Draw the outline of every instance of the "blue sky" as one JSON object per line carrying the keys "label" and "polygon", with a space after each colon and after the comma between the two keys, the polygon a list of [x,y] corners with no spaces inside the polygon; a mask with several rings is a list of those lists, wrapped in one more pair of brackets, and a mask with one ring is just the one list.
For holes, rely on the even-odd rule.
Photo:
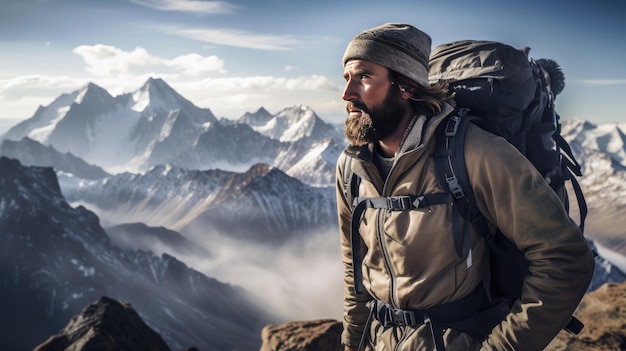
{"label": "blue sky", "polygon": [[515,2],[483,0],[395,1],[285,0],[229,1],[170,0],[3,0],[0,7],[0,119],[31,117],[39,105],[47,105],[62,93],[69,93],[90,82],[96,83],[114,95],[138,89],[149,77],[160,77],[196,105],[209,108],[219,117],[237,118],[262,106],[273,114],[286,107],[301,104],[310,106],[323,118],[334,123],[344,119],[344,102],[340,99],[343,86],[341,57],[348,41],[362,30],[388,22],[410,23],[430,34],[434,45],[465,39],[485,39],[501,41],[516,47],[530,46],[532,58],[552,58],[562,66],[566,77],[566,90],[557,98],[557,108],[563,119],[578,117],[598,123],[626,121],[623,103],[626,98],[626,65],[622,63],[626,54],[626,7],[607,0],[571,1],[530,0]]}

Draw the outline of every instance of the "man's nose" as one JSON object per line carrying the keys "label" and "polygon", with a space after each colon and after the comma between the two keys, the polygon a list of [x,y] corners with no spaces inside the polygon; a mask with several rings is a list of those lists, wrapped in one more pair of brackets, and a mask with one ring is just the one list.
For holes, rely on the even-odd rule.
{"label": "man's nose", "polygon": [[349,101],[353,100],[357,98],[356,90],[354,89],[354,85],[351,80],[348,80],[345,87],[342,95],[342,99],[345,101]]}

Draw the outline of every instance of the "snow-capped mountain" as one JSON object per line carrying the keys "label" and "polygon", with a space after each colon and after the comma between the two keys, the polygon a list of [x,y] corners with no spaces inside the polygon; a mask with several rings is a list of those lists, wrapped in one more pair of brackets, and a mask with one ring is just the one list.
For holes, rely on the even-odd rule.
{"label": "snow-capped mountain", "polygon": [[70,174],[75,177],[88,180],[101,179],[110,176],[102,168],[88,164],[83,160],[68,152],[63,154],[59,152],[51,146],[45,146],[38,142],[29,138],[24,138],[20,141],[4,140],[0,145],[0,155],[20,160],[23,165],[30,166],[53,167],[55,171]]}
{"label": "snow-capped mountain", "polygon": [[289,142],[302,141],[306,141],[313,142],[330,137],[337,140],[343,140],[343,136],[336,128],[320,119],[311,108],[300,105],[286,108],[279,112],[270,119],[268,119],[267,111],[261,109],[253,114],[246,114],[239,120],[242,122],[253,121],[251,125],[255,131],[277,140]]}
{"label": "snow-capped mountain", "polygon": [[184,233],[204,233],[209,230],[249,240],[274,244],[298,233],[337,225],[334,189],[327,187],[311,187],[266,164],[257,164],[242,174],[215,169],[204,171],[187,170],[168,166],[158,166],[143,175],[126,173],[100,180],[88,181],[78,181],[74,178],[61,175],[61,186],[68,201],[81,204],[95,211],[107,226],[125,223],[142,222],[150,226],[161,226]]}
{"label": "snow-capped mountain", "polygon": [[255,127],[265,126],[274,116],[267,111],[264,107],[260,107],[258,110],[252,113],[247,111],[238,121],[238,123],[242,123]]}
{"label": "snow-capped mountain", "polygon": [[[587,234],[604,246],[622,254],[626,256],[626,241],[623,236],[626,221],[624,215],[626,208],[626,139],[625,134],[626,124],[608,123],[597,125],[578,119],[564,121],[562,128],[562,134],[569,143],[576,158],[582,166],[583,174],[579,181],[584,193],[589,209],[585,230]],[[571,208],[576,208],[576,204],[572,204]]]}
{"label": "snow-capped mountain", "polygon": [[130,303],[135,307],[147,324],[160,333],[172,349],[180,350],[194,345],[203,350],[258,350],[260,343],[260,330],[273,319],[252,302],[248,293],[240,288],[219,282],[189,268],[174,257],[165,254],[159,257],[147,252],[124,250],[112,245],[95,214],[82,207],[71,207],[62,196],[54,171],[50,168],[21,166],[18,161],[2,157],[0,162],[0,319],[3,331],[0,335],[0,345],[7,350],[29,350],[63,327],[69,319],[86,305],[104,295]]}
{"label": "snow-capped mountain", "polygon": [[153,152],[169,154],[177,154],[177,150],[181,148],[187,149],[195,142],[204,128],[217,121],[210,110],[197,107],[177,93],[162,80],[151,78],[136,92],[113,97],[106,91],[91,82],[74,93],[62,95],[47,107],[40,107],[32,118],[26,120],[12,128],[4,135],[3,139],[18,140],[28,137],[46,145],[50,145],[62,152],[70,152],[88,162],[102,167],[110,171],[126,170],[133,167],[140,169]]}
{"label": "snow-capped mountain", "polygon": [[[22,122],[12,128],[3,136],[4,140],[18,141],[26,137],[64,153],[69,152],[91,164],[101,167],[110,173],[131,172],[144,172],[155,166],[168,164],[177,167],[189,169],[206,169],[217,168],[234,171],[243,171],[257,163],[266,163],[280,168],[288,174],[312,185],[331,185],[334,177],[334,161],[321,156],[317,142],[327,139],[331,140],[330,149],[341,149],[346,145],[343,137],[337,129],[321,120],[311,108],[300,105],[286,108],[274,116],[262,107],[254,113],[247,113],[236,123],[217,120],[210,110],[197,107],[176,92],[162,80],[150,78],[138,91],[113,97],[103,89],[92,83],[88,84],[76,92],[62,95],[48,106],[39,108],[33,117]],[[323,173],[311,174],[310,169],[316,169]]]}

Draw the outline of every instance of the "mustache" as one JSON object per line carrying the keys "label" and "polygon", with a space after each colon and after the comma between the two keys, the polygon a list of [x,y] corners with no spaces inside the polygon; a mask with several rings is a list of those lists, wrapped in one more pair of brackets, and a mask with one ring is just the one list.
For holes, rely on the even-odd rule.
{"label": "mustache", "polygon": [[349,101],[346,105],[346,110],[348,113],[352,110],[357,109],[369,114],[370,112],[366,105],[363,103],[359,101]]}

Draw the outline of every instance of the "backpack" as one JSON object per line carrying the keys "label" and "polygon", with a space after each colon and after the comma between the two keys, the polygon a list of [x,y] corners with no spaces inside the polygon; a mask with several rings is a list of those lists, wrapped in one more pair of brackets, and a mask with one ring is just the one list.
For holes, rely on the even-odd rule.
{"label": "backpack", "polygon": [[[436,133],[437,145],[435,155],[436,174],[439,185],[451,195],[451,200],[438,194],[429,201],[422,196],[377,198],[373,199],[358,197],[359,178],[351,170],[351,158],[348,157],[344,169],[344,192],[349,203],[353,203],[352,233],[353,263],[355,279],[355,289],[358,293],[363,290],[359,285],[362,278],[358,237],[358,226],[362,212],[367,208],[386,208],[392,210],[411,210],[421,203],[454,203],[453,225],[455,245],[458,257],[462,257],[462,239],[468,232],[468,226],[461,228],[455,218],[462,216],[484,236],[490,250],[491,265],[483,275],[483,283],[490,297],[502,297],[512,302],[520,296],[524,278],[528,272],[529,263],[519,249],[501,233],[488,230],[487,222],[476,206],[465,166],[464,147],[465,128],[471,122],[494,134],[504,137],[532,162],[561,200],[569,212],[569,201],[565,183],[570,180],[578,202],[581,227],[583,231],[587,208],[582,191],[574,176],[582,176],[581,166],[575,159],[569,145],[560,134],[559,118],[554,105],[555,96],[564,89],[564,76],[557,63],[548,59],[533,60],[528,58],[528,49],[519,50],[500,42],[467,40],[441,45],[435,48],[431,54],[429,77],[431,83],[443,80],[449,83],[449,93],[454,94],[457,110],[438,126]],[[583,324],[573,316],[565,329],[577,335],[582,328]]]}

